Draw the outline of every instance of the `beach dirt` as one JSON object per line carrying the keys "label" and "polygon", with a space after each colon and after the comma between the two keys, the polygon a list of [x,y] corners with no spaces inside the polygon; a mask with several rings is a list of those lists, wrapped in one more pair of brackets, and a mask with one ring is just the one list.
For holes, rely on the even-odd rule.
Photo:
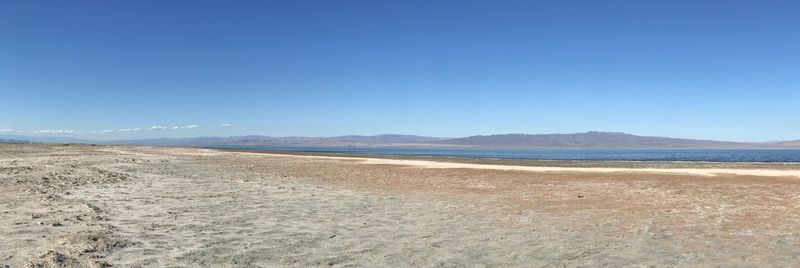
{"label": "beach dirt", "polygon": [[0,145],[0,267],[295,267],[322,266],[347,267],[591,267],[654,266],[783,267],[800,265],[800,177],[780,173],[760,172],[661,172],[657,170],[527,169],[480,168],[472,166],[348,158],[280,155],[202,149],[71,145]]}

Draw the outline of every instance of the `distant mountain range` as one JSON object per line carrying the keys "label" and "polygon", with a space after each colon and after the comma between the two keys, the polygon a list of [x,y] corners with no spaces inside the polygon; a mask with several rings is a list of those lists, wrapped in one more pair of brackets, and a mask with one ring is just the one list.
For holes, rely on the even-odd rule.
{"label": "distant mountain range", "polygon": [[97,141],[85,139],[80,139],[72,137],[56,136],[33,136],[13,134],[0,134],[0,139],[16,141],[19,141],[27,143],[33,142],[52,143],[92,143]]}
{"label": "distant mountain range", "polygon": [[593,132],[566,134],[509,134],[482,136],[475,136],[439,141],[444,144],[489,147],[522,147],[529,148],[534,147],[593,148],[698,148],[721,147],[751,147],[757,144],[703,140],[681,139],[662,137],[638,136],[624,133],[610,132]]}
{"label": "distant mountain range", "polygon": [[767,143],[769,144],[776,147],[795,147],[800,148],[800,140],[795,140],[793,141],[787,141],[777,142]]}
{"label": "distant mountain range", "polygon": [[263,145],[286,146],[386,146],[416,144],[430,144],[442,140],[442,138],[426,137],[410,135],[396,135],[389,134],[385,135],[365,136],[350,135],[348,136],[326,137],[280,137],[258,136],[211,137],[181,138],[170,139],[166,138],[158,139],[131,140],[104,142],[102,143],[116,144],[139,145],[182,146],[211,146],[234,145]]}
{"label": "distant mountain range", "polygon": [[329,137],[280,137],[256,136],[173,138],[105,141],[84,140],[65,137],[38,137],[18,136],[10,137],[16,140],[23,140],[39,142],[75,142],[97,144],[172,146],[202,147],[225,146],[372,146],[408,146],[431,147],[482,147],[505,148],[800,148],[800,140],[756,143],[669,138],[665,137],[639,136],[625,133],[592,131],[592,132],[568,134],[517,134],[483,135],[460,138],[443,138],[408,135],[345,136]]}
{"label": "distant mountain range", "polygon": [[31,142],[25,140],[9,139],[4,139],[0,138],[0,144],[26,144]]}

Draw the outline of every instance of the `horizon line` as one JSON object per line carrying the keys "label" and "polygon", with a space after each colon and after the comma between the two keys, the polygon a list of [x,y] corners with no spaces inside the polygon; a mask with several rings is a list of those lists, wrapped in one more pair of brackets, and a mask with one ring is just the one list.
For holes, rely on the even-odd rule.
{"label": "horizon line", "polygon": [[[7,139],[2,136],[18,136],[28,138],[70,139],[88,141],[105,141],[103,142],[120,141],[152,140],[161,139],[185,139],[208,138],[229,138],[255,136],[274,138],[332,138],[353,136],[366,137],[389,136],[411,136],[427,138],[432,138],[444,140],[474,137],[483,137],[507,135],[525,135],[532,136],[555,135],[572,135],[598,133],[632,135],[631,136],[675,139],[719,142],[742,143],[749,144],[774,143],[800,141],[800,138],[783,140],[753,141],[740,141],[703,138],[695,138],[675,137],[659,135],[642,135],[625,132],[615,131],[601,131],[593,130],[580,132],[548,133],[528,133],[516,132],[488,134],[478,134],[454,137],[436,136],[430,136],[414,134],[383,133],[379,134],[350,134],[326,136],[309,136],[297,135],[275,136],[264,134],[253,134],[222,136],[205,135],[197,136],[173,137],[132,138],[102,139],[74,136],[75,135],[86,135],[79,132],[54,132],[26,131],[34,135],[26,134],[20,134],[19,132],[6,130],[5,132],[0,132],[0,139]],[[7,138],[12,139],[20,140],[18,138]],[[5,133],[14,133],[12,134],[3,134]]]}

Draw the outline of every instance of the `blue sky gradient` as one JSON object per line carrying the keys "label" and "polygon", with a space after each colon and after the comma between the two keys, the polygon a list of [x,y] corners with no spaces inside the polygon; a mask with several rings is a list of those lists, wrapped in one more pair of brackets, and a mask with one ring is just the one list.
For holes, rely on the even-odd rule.
{"label": "blue sky gradient", "polygon": [[237,135],[308,136],[396,133],[449,137],[503,133],[564,133],[594,130],[678,137],[744,141],[800,140],[800,1],[787,1],[1,1],[0,6],[0,131],[77,136],[95,139]]}

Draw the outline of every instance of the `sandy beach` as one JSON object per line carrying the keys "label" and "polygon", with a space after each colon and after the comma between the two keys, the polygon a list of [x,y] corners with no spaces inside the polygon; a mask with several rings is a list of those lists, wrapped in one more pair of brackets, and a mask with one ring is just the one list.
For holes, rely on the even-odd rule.
{"label": "sandy beach", "polygon": [[422,159],[396,159],[239,152],[204,149],[70,145],[0,145],[0,267],[364,267],[622,267],[626,266],[685,267],[783,267],[800,265],[800,169],[795,165],[728,164],[724,167],[683,163],[676,167],[627,167],[598,165],[590,167],[510,165]]}

